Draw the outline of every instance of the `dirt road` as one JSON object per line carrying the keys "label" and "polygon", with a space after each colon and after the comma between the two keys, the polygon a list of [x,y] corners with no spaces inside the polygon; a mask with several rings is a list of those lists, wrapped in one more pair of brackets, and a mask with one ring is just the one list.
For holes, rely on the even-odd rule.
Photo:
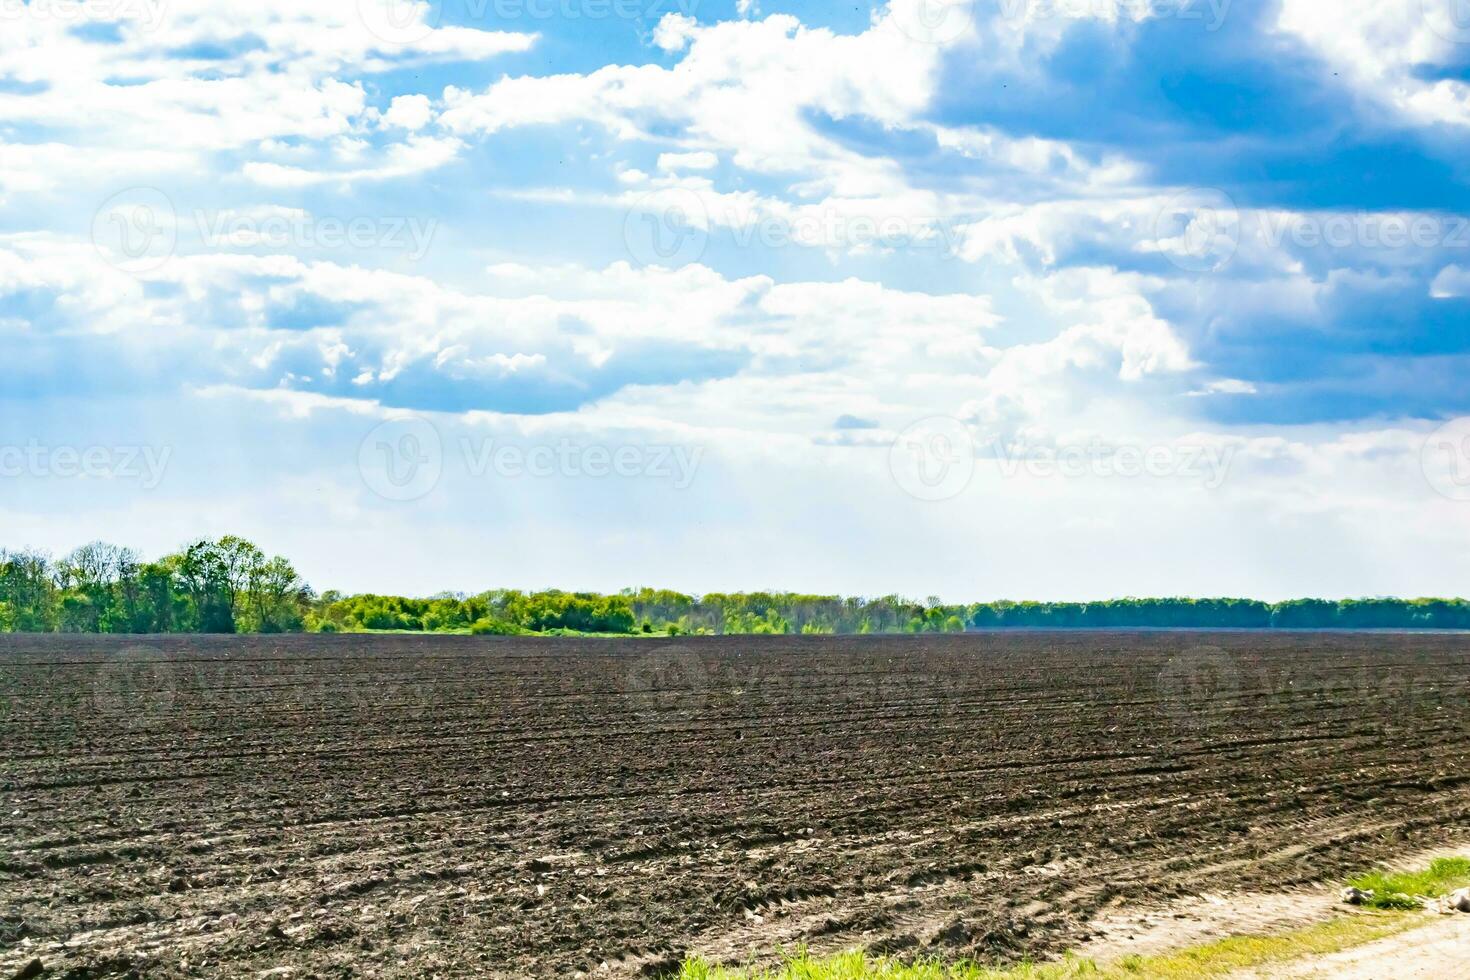
{"label": "dirt road", "polygon": [[1336,954],[1304,960],[1285,966],[1242,974],[1239,980],[1286,980],[1290,978],[1317,978],[1321,980],[1447,980],[1466,976],[1470,971],[1470,915],[1460,914],[1438,918],[1421,928]]}

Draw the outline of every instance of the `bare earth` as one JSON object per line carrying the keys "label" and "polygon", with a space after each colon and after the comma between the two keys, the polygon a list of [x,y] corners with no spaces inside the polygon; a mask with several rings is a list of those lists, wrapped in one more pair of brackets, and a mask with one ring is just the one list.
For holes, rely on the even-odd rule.
{"label": "bare earth", "polygon": [[1425,927],[1333,955],[1305,960],[1285,966],[1241,975],[1243,980],[1282,980],[1286,978],[1327,978],[1334,980],[1383,980],[1390,977],[1396,980],[1446,980],[1464,976],[1470,961],[1470,915],[1459,914],[1454,916],[1435,917]]}
{"label": "bare earth", "polygon": [[[1234,935],[1261,934],[1299,929],[1339,915],[1361,914],[1341,904],[1335,885],[1321,884],[1284,892],[1205,894],[1152,907],[1127,906],[1100,916],[1093,921],[1095,937],[1078,951],[1100,962],[1115,961],[1129,954],[1150,955],[1207,943]],[[1339,953],[1236,974],[1242,980],[1283,980],[1287,978],[1340,978],[1370,980],[1389,978],[1442,978],[1463,976],[1470,961],[1470,915],[1461,914],[1441,916],[1425,914],[1422,925],[1405,933]],[[1388,862],[1389,867],[1403,869],[1424,867],[1434,858],[1470,854],[1470,841],[1459,845],[1416,851]]]}
{"label": "bare earth", "polygon": [[1148,956],[1208,943],[1234,935],[1263,934],[1302,928],[1343,912],[1333,889],[1323,886],[1280,893],[1206,894],[1170,903],[1162,907],[1126,907],[1099,917],[1093,921],[1094,938],[1077,951],[1082,955],[1104,963],[1133,954]]}
{"label": "bare earth", "polygon": [[1457,728],[1470,687],[1470,637],[1449,635],[1074,633],[895,637],[707,637],[676,642],[396,636],[0,638],[0,978],[40,957],[50,977],[241,977],[288,969],[300,977],[632,977],[674,967],[690,951],[737,962],[770,957],[776,944],[1013,961],[1085,944],[1114,911],[1148,901],[1208,905],[1201,897],[1288,889],[1331,902],[1320,884],[1380,860],[1464,840],[1470,829],[1470,750]]}

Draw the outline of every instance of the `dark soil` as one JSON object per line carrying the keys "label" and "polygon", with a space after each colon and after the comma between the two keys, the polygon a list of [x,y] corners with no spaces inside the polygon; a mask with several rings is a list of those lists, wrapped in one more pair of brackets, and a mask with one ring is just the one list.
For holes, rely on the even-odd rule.
{"label": "dark soil", "polygon": [[41,966],[48,977],[287,976],[625,976],[673,965],[690,950],[732,960],[769,957],[777,943],[1004,960],[1056,951],[1084,938],[1095,912],[1120,902],[1328,880],[1383,857],[1454,840],[1470,826],[1470,751],[1465,736],[1470,636],[1370,634],[1030,633],[901,638],[745,637],[634,641],[396,636],[201,638],[0,637],[0,978]]}

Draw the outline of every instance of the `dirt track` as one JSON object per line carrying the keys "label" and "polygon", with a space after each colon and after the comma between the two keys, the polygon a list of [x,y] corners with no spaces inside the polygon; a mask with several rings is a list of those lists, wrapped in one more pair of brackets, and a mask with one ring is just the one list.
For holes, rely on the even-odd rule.
{"label": "dirt track", "polygon": [[580,970],[621,976],[673,964],[688,950],[741,959],[784,943],[1005,957],[1055,950],[1084,938],[1092,914],[1121,900],[1304,883],[1463,834],[1470,821],[1470,752],[1462,733],[1470,681],[1470,638],[1458,636],[1227,634],[999,634],[921,638],[714,638],[677,641],[601,641],[342,636],[241,639],[0,637],[0,977],[38,956],[54,975],[242,976],[290,965],[301,976],[568,976]]}
{"label": "dirt track", "polygon": [[1264,969],[1243,974],[1238,980],[1378,980],[1389,976],[1397,980],[1439,980],[1463,975],[1470,946],[1470,917],[1459,915],[1429,922],[1421,928],[1339,953],[1311,958],[1272,969]]}

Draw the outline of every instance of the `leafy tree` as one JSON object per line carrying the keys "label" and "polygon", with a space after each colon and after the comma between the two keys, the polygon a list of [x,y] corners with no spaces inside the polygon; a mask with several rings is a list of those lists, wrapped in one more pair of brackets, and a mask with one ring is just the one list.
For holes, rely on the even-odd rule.
{"label": "leafy tree", "polygon": [[235,598],[237,587],[231,576],[231,561],[215,541],[201,540],[188,545],[179,557],[176,569],[177,579],[191,603],[191,620],[195,630],[206,633],[232,633],[236,631]]}
{"label": "leafy tree", "polygon": [[7,607],[6,617],[14,630],[28,632],[48,632],[56,629],[58,621],[58,592],[51,562],[47,553],[36,551],[0,552],[0,599]]}
{"label": "leafy tree", "polygon": [[706,634],[711,633],[787,634],[941,632],[998,628],[1035,629],[1182,627],[1231,628],[1470,628],[1470,603],[1462,599],[1302,599],[1274,604],[1235,598],[1125,598],[1094,602],[995,601],[951,606],[933,595],[919,602],[892,594],[873,598],[779,592],[689,594],[648,588],[628,589],[614,595],[587,592],[492,590],[471,596],[448,592],[425,598],[370,594],[347,596],[333,590],[316,597],[287,558],[266,556],[257,545],[229,534],[216,540],[201,539],[154,562],[142,562],[134,552],[101,541],[83,545],[56,562],[39,551],[0,551],[0,631],[153,632],[205,632],[386,629],[491,633],[549,632]]}
{"label": "leafy tree", "polygon": [[251,566],[245,588],[244,604],[248,615],[248,628],[255,631],[275,633],[300,630],[304,623],[304,611],[311,597],[310,590],[287,559],[277,556]]}

